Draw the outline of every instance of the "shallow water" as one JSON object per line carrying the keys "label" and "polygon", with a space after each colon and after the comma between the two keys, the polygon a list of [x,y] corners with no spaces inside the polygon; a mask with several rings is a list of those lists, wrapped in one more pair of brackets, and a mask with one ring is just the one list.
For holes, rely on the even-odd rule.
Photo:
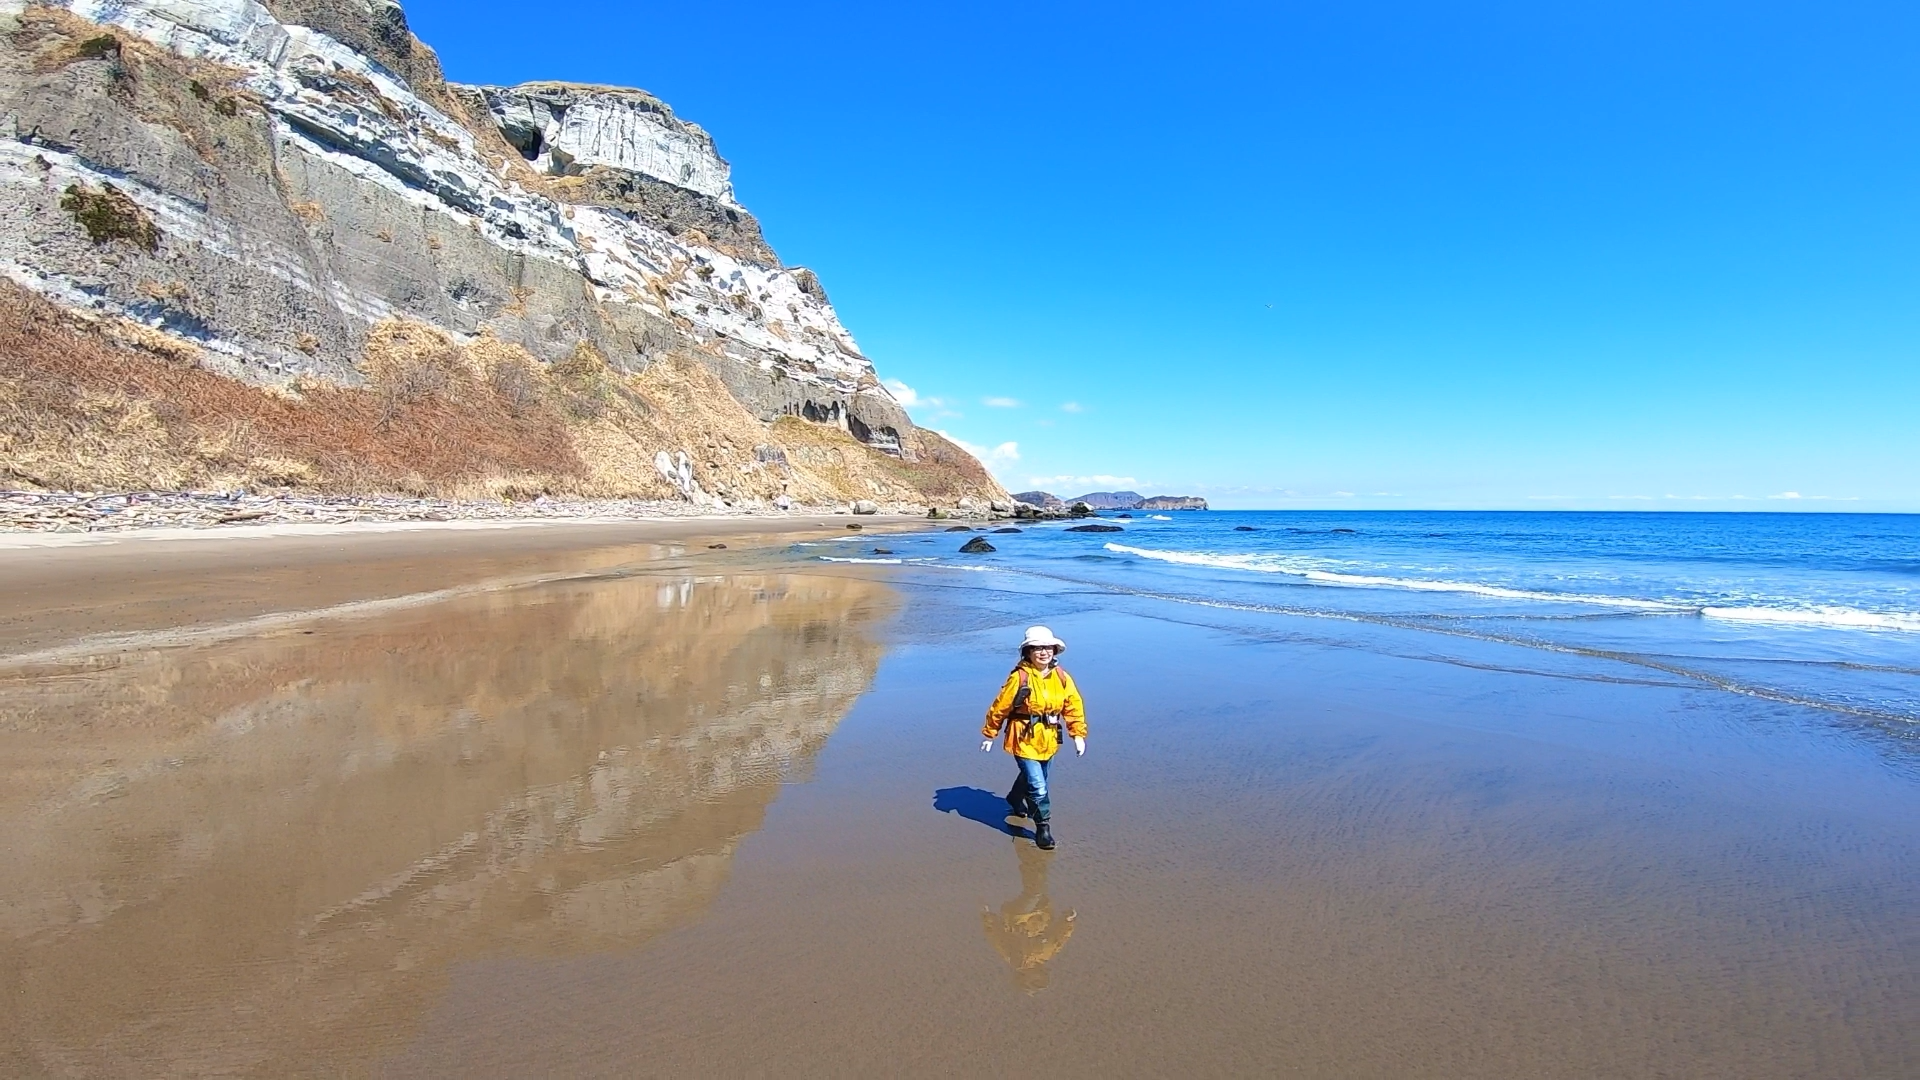
{"label": "shallow water", "polygon": [[[658,1075],[795,1073],[1124,1075],[1878,1077],[1920,1073],[1912,1006],[1920,990],[1920,780],[1906,741],[1819,709],[1732,692],[1628,658],[1176,597],[1113,582],[936,566],[823,564],[804,548],[782,566],[739,552],[594,557],[591,572],[388,611],[12,674],[0,686],[0,754],[9,774],[0,862],[0,969],[19,1008],[0,1020],[0,1072],[74,1074]],[[1049,621],[1090,701],[1091,752],[1055,769],[1058,852],[1041,854],[995,806],[1013,771],[1004,754],[977,751],[979,714],[1030,621]],[[852,543],[954,547],[964,536],[935,534]]]}
{"label": "shallow water", "polygon": [[[1071,587],[1092,587],[1191,605],[1392,626],[1626,661],[1662,675],[1774,700],[1811,705],[1903,738],[1920,736],[1920,515],[1396,512],[1143,513],[1101,521],[1122,533],[1073,533],[1068,522],[1028,525],[1020,535],[996,535],[993,556],[961,555],[944,538],[893,545],[908,563],[1023,574]],[[859,542],[840,539],[805,546],[819,559],[846,559]]]}

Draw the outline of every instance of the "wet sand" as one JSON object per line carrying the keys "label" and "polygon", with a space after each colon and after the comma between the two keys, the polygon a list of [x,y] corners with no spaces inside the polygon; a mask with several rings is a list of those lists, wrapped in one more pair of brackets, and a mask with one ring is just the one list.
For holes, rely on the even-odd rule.
{"label": "wet sand", "polygon": [[[1534,670],[1496,645],[1445,657],[1358,630],[1120,605],[1097,593],[1030,593],[980,574],[906,575],[686,544],[552,546],[434,554],[353,550],[292,586],[224,600],[163,573],[194,615],[254,619],[291,595],[329,604],[492,579],[527,582],[182,644],[116,650],[11,669],[0,682],[0,979],[0,1073],[30,1075],[1108,1075],[1884,1077],[1919,1075],[1920,773],[1908,752],[1839,731],[1807,711],[1678,687]],[[1041,616],[1061,631],[1093,712],[1091,752],[1055,771],[1059,852],[1037,853],[996,801],[1013,769],[973,735],[1019,627]],[[90,604],[12,625],[14,647],[47,650],[116,624],[105,585]],[[275,580],[213,561],[202,580]],[[165,627],[165,608],[135,605],[148,631]]]}
{"label": "wet sand", "polygon": [[[716,542],[751,549],[799,537],[845,534],[848,517],[796,515],[788,518],[686,518],[607,523],[547,522],[245,527],[216,530],[173,529],[73,535],[0,534],[0,657],[28,654],[104,635],[109,646],[141,632],[215,626],[283,612],[304,612],[362,601],[426,596],[441,590],[486,587],[518,576],[561,576],[619,565],[634,558],[635,545],[696,551]],[[861,530],[892,531],[912,524],[897,517],[868,517]]]}

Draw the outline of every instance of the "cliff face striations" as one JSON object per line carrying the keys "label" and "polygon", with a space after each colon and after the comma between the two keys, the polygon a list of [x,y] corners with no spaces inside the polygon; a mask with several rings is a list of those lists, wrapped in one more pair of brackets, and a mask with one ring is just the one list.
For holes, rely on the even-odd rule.
{"label": "cliff face striations", "polygon": [[[87,412],[143,430],[154,445],[151,485],[276,482],[324,488],[503,489],[634,497],[891,501],[921,504],[1006,496],[977,461],[911,421],[883,387],[811,271],[782,265],[734,194],[729,169],[708,134],[644,91],[557,83],[482,88],[449,84],[391,0],[0,0],[0,271],[22,290],[3,305],[10,321],[102,339],[134,362],[182,364],[244,384],[260,395],[237,442],[208,457],[212,416],[99,373],[76,372],[12,348],[0,369],[0,402],[37,401],[64,385],[68,436],[50,436],[25,405],[0,433],[0,458],[17,483],[73,487],[85,456],[60,443],[102,438]],[[341,447],[403,435],[409,426],[461,431],[466,423],[551,447],[498,467],[457,469],[457,445],[414,469],[341,466]],[[376,419],[333,437],[327,461],[278,435],[303,410]]]}

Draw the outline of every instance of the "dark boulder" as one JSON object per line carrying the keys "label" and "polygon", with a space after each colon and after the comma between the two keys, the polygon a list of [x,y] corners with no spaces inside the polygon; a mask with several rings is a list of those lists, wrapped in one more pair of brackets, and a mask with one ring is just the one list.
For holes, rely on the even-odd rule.
{"label": "dark boulder", "polygon": [[1013,527],[1003,527],[992,531],[997,534],[1020,534],[1023,530]]}
{"label": "dark boulder", "polygon": [[1116,533],[1124,531],[1123,527],[1113,525],[1097,524],[1090,524],[1070,527],[1064,531],[1071,532],[1102,533]]}
{"label": "dark boulder", "polygon": [[962,553],[976,554],[995,552],[997,549],[983,537],[976,536],[971,539],[958,550]]}
{"label": "dark boulder", "polygon": [[955,525],[943,530],[947,532],[970,532],[974,531],[971,527],[963,525]]}

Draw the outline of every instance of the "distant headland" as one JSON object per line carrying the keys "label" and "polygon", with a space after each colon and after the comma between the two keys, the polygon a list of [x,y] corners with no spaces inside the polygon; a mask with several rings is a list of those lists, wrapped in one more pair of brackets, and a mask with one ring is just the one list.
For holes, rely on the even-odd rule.
{"label": "distant headland", "polygon": [[1209,508],[1205,499],[1197,497],[1161,495],[1148,497],[1132,491],[1110,491],[1094,492],[1068,499],[1062,499],[1048,492],[1036,490],[1014,494],[1014,499],[1040,509],[1061,508],[1083,503],[1093,510],[1205,510]]}

